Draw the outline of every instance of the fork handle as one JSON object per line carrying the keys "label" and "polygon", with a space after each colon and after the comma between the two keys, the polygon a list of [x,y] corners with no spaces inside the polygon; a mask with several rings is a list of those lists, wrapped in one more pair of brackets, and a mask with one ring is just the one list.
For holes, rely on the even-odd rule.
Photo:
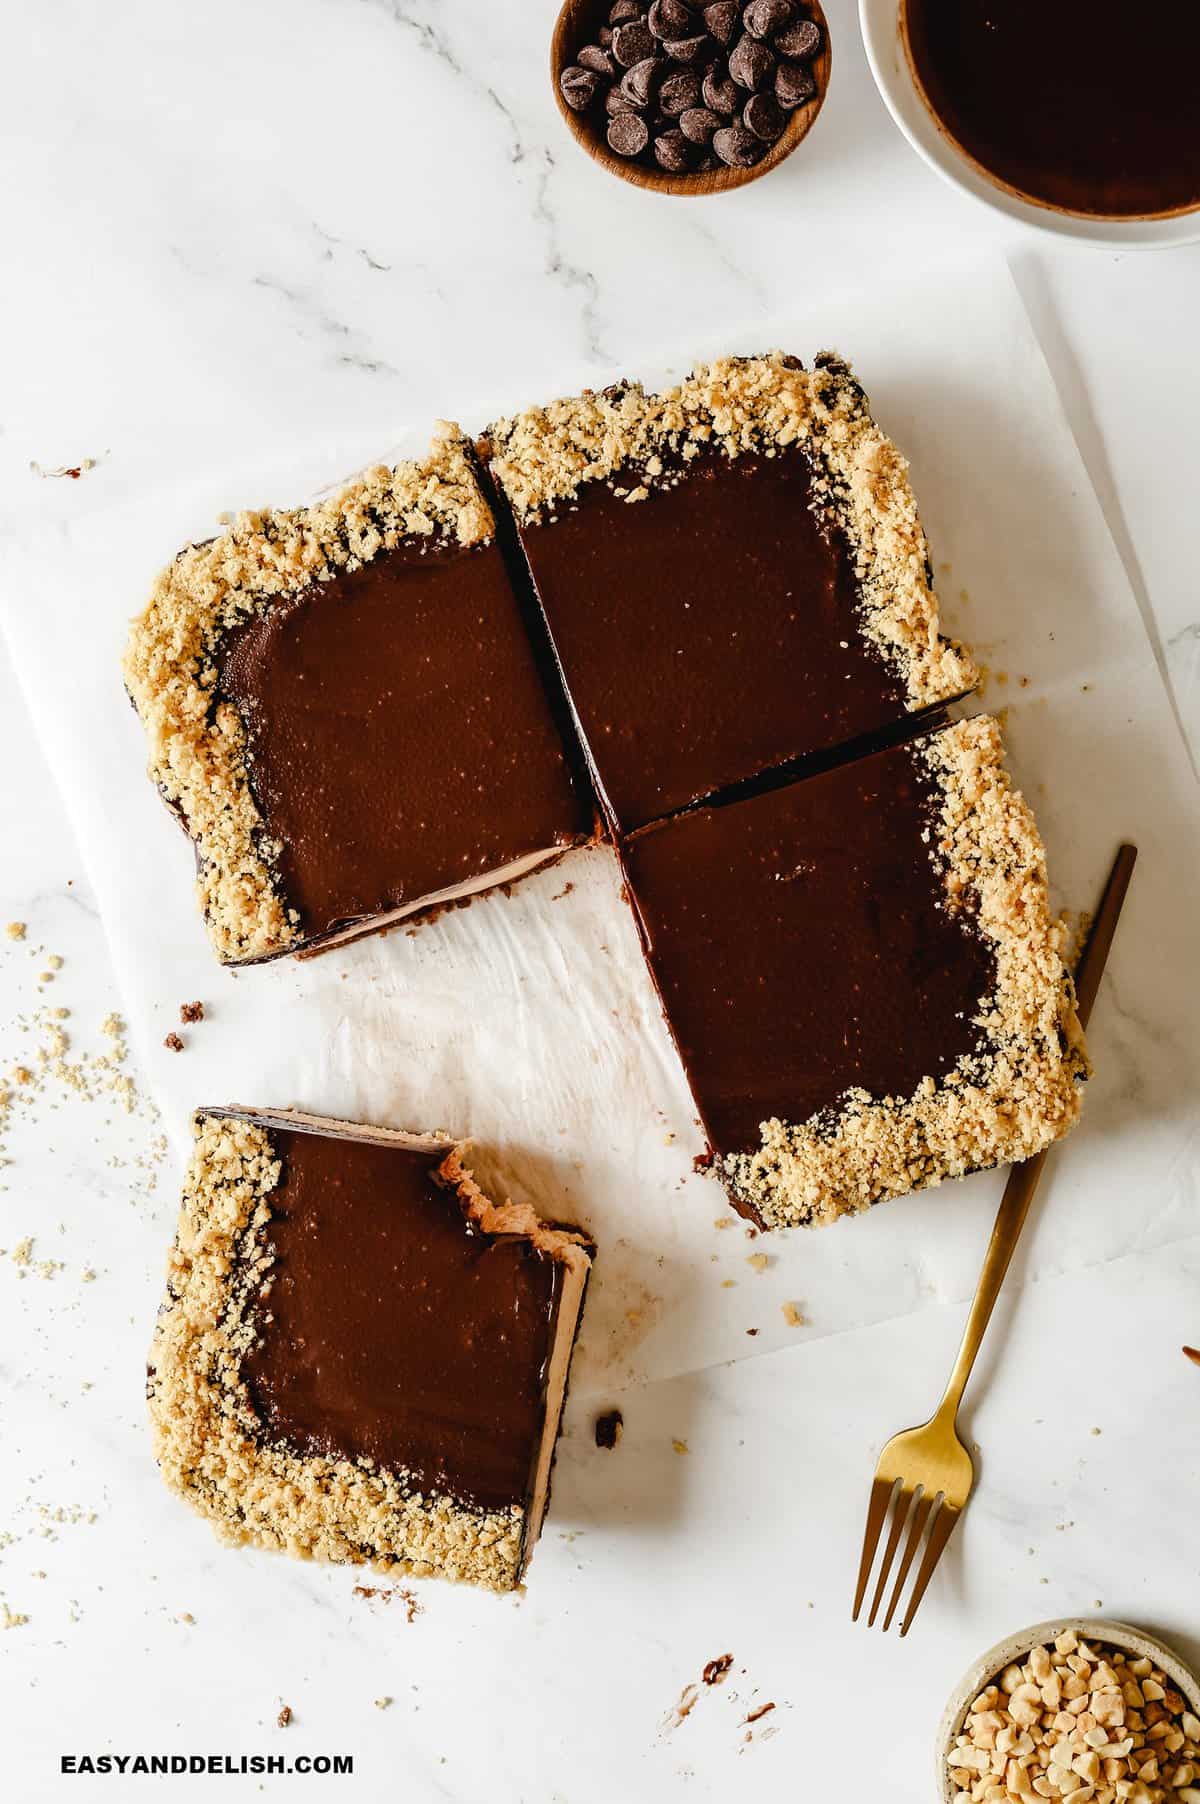
{"label": "fork handle", "polygon": [[[1000,1202],[985,1259],[951,1378],[936,1415],[954,1420],[1034,1196],[1050,1148],[1013,1167]],[[1132,844],[1120,845],[1075,974],[1078,1017],[1082,1026],[1087,1025],[1121,912],[1137,854]]]}

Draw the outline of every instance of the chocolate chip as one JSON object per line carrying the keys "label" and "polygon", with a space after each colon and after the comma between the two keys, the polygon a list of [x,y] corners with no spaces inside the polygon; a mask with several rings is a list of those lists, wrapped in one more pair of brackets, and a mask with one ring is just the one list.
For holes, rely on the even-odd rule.
{"label": "chocolate chip", "polygon": [[654,151],[656,159],[660,166],[671,173],[684,173],[690,169],[692,158],[690,145],[680,130],[673,129],[656,137],[654,141]]}
{"label": "chocolate chip", "polygon": [[736,0],[717,0],[704,9],[704,20],[710,34],[723,47],[729,47],[737,33],[740,10]]}
{"label": "chocolate chip", "polygon": [[636,110],[623,93],[621,87],[617,85],[609,89],[605,99],[605,110],[610,118]]}
{"label": "chocolate chip", "polygon": [[610,25],[602,25],[597,32],[597,41],[602,48],[606,49],[610,48],[613,37],[613,31]]}
{"label": "chocolate chip", "polygon": [[628,70],[653,55],[656,49],[655,39],[643,19],[638,18],[618,26],[614,33],[612,51],[617,63]]}
{"label": "chocolate chip", "polygon": [[597,1416],[594,1426],[595,1443],[597,1447],[606,1450],[612,1450],[617,1446],[623,1431],[623,1417],[620,1409],[614,1408]]}
{"label": "chocolate chip", "polygon": [[729,74],[742,88],[755,91],[763,87],[775,65],[775,58],[766,45],[746,34],[741,37],[729,57]]}
{"label": "chocolate chip", "polygon": [[611,119],[607,132],[607,141],[611,149],[620,156],[630,158],[640,155],[649,141],[649,130],[643,118],[637,112],[625,111]]}
{"label": "chocolate chip", "polygon": [[697,107],[700,97],[700,81],[694,73],[685,69],[666,77],[659,88],[659,104],[663,113],[669,118],[677,118],[686,110]]}
{"label": "chocolate chip", "polygon": [[797,20],[778,33],[774,39],[775,48],[781,56],[797,60],[807,60],[816,54],[821,45],[821,34],[819,26],[811,20]]}
{"label": "chocolate chip", "polygon": [[810,71],[801,65],[782,61],[776,70],[774,87],[775,97],[779,105],[786,110],[792,110],[812,98],[816,91],[816,83]]}
{"label": "chocolate chip", "polygon": [[786,123],[786,116],[776,100],[770,94],[756,94],[749,98],[743,110],[743,121],[746,127],[762,140],[772,142],[780,136]]}
{"label": "chocolate chip", "polygon": [[561,93],[568,106],[576,112],[583,112],[590,106],[596,95],[599,87],[599,77],[591,70],[572,64],[563,70],[559,83]]}
{"label": "chocolate chip", "polygon": [[616,64],[611,56],[602,46],[589,44],[582,47],[577,54],[577,64],[583,68],[611,80],[616,78]]}
{"label": "chocolate chip", "polygon": [[687,38],[665,41],[662,47],[672,60],[684,64],[695,64],[712,42],[706,33]]}
{"label": "chocolate chip", "polygon": [[705,107],[692,107],[682,112],[679,119],[679,125],[684,135],[693,143],[699,145],[707,145],[715,131],[721,128],[724,122],[719,114]]}
{"label": "chocolate chip", "polygon": [[704,76],[701,91],[704,105],[717,113],[728,115],[734,113],[741,105],[742,93],[738,86],[728,75],[722,76],[715,70]]}
{"label": "chocolate chip", "polygon": [[615,0],[609,11],[608,19],[611,26],[615,27],[621,24],[641,17],[643,8],[637,4],[637,0]]}
{"label": "chocolate chip", "polygon": [[712,142],[714,151],[725,165],[740,167],[750,167],[760,159],[765,149],[764,141],[741,125],[736,124],[724,127],[715,134]]}
{"label": "chocolate chip", "polygon": [[654,0],[647,16],[647,23],[654,36],[660,40],[685,37],[693,28],[693,16],[682,0]]}
{"label": "chocolate chip", "polygon": [[626,71],[620,85],[622,93],[634,108],[641,109],[648,106],[662,67],[662,59],[654,56],[647,56]]}
{"label": "chocolate chip", "polygon": [[764,39],[772,36],[786,26],[792,18],[794,8],[790,0],[750,0],[743,14],[743,23],[747,32],[757,39]]}

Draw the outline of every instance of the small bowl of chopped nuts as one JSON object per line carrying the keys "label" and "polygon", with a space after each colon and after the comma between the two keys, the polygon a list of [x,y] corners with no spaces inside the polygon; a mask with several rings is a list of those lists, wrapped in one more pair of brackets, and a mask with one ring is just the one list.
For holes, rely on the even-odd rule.
{"label": "small bowl of chopped nuts", "polygon": [[1116,1621],[1057,1620],[1040,1624],[1007,1638],[974,1663],[955,1690],[938,1731],[938,1795],[948,1804],[1038,1804],[1038,1799],[1069,1799],[1071,1804],[1200,1804],[1200,1682],[1172,1649],[1140,1629]]}
{"label": "small bowl of chopped nuts", "polygon": [[831,57],[828,29],[819,0],[596,0],[564,0],[552,38],[551,75],[559,111],[576,141],[598,164],[632,184],[666,194],[706,195],[741,186],[780,164],[808,134],[822,106],[829,82]]}

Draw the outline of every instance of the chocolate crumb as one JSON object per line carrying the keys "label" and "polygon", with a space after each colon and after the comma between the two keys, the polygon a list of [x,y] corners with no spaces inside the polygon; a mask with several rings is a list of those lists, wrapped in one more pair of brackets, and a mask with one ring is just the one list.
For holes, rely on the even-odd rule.
{"label": "chocolate crumb", "polygon": [[1194,1363],[1200,1366],[1200,1349],[1185,1345],[1182,1350],[1186,1357]]}
{"label": "chocolate crumb", "polygon": [[598,1449],[613,1450],[621,1438],[623,1431],[623,1417],[620,1410],[615,1408],[597,1416],[594,1426],[595,1442]]}
{"label": "chocolate crumb", "polygon": [[180,1036],[174,1032],[170,1032],[165,1037],[163,1043],[164,1047],[176,1052],[181,1052],[184,1048],[184,1042]]}
{"label": "chocolate crumb", "polygon": [[759,1707],[747,1715],[743,1722],[746,1726],[754,1723],[776,1708],[776,1704],[772,1701]]}
{"label": "chocolate crumb", "polygon": [[277,1723],[280,1728],[286,1728],[293,1721],[293,1713],[291,1707],[285,1704],[280,1710],[277,1717]]}
{"label": "chocolate crumb", "polygon": [[180,1019],[183,1024],[194,1024],[204,1019],[204,1005],[199,1000],[180,1004]]}
{"label": "chocolate crumb", "polygon": [[708,1686],[714,1686],[722,1683],[728,1674],[733,1662],[733,1653],[726,1653],[709,1661],[703,1669],[702,1675],[703,1683]]}

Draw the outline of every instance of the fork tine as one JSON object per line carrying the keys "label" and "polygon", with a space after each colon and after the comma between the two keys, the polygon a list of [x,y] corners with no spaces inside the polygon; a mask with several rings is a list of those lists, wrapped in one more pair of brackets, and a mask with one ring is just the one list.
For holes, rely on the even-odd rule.
{"label": "fork tine", "polygon": [[959,1509],[944,1499],[931,1525],[925,1552],[899,1633],[901,1638],[906,1635],[937,1564],[961,1513]]}
{"label": "fork tine", "polygon": [[873,1481],[851,1621],[858,1620],[870,1573],[885,1518],[898,1481],[876,1477]]}
{"label": "fork tine", "polygon": [[922,1492],[911,1513],[909,1534],[882,1628],[885,1634],[889,1629],[931,1511],[941,1495]]}
{"label": "fork tine", "polygon": [[892,1522],[868,1618],[868,1626],[874,1626],[894,1558],[915,1493],[900,1480],[893,1510]]}

